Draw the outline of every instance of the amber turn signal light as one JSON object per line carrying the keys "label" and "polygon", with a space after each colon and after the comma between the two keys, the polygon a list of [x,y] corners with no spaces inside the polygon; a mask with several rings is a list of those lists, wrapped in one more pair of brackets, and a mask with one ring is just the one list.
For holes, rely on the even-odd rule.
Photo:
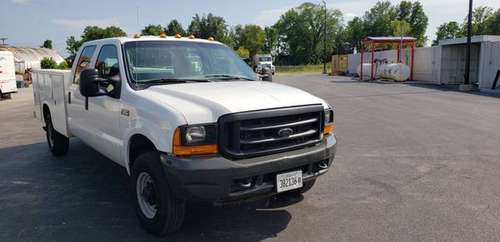
{"label": "amber turn signal light", "polygon": [[199,145],[191,146],[182,145],[181,138],[181,132],[180,128],[177,128],[174,133],[173,142],[173,149],[172,151],[174,155],[183,156],[199,155],[216,154],[218,150],[218,148],[216,144]]}
{"label": "amber turn signal light", "polygon": [[323,134],[326,135],[332,133],[333,133],[333,132],[335,129],[335,124],[331,123],[330,124],[326,124],[324,128]]}

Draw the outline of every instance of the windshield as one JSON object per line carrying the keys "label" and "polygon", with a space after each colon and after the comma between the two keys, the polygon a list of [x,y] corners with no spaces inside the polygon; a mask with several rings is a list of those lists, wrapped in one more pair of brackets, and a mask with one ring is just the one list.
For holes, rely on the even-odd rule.
{"label": "windshield", "polygon": [[256,74],[229,48],[223,45],[218,44],[176,41],[138,41],[136,42],[129,42],[124,44],[130,78],[135,83],[162,82],[186,80],[192,81],[231,80],[256,80]]}

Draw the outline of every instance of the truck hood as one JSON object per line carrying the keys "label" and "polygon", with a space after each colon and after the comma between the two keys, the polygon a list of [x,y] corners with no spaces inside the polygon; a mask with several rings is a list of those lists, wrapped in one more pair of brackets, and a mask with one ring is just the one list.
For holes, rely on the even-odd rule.
{"label": "truck hood", "polygon": [[289,86],[269,82],[259,81],[232,81],[230,82],[219,82],[193,83],[153,86],[140,92],[150,99],[163,105],[167,105],[177,110],[184,115],[185,121],[190,124],[216,122],[219,117],[225,114],[232,113],[275,108],[316,104],[323,104],[326,108],[328,105],[325,101],[306,92]]}

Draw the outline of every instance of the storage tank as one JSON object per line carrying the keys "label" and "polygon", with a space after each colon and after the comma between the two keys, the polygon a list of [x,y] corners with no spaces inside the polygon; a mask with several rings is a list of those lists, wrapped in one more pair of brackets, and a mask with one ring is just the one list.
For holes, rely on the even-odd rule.
{"label": "storage tank", "polygon": [[393,63],[389,64],[384,64],[380,65],[377,69],[377,73],[380,77],[397,81],[405,81],[409,79],[410,75],[411,72],[409,67],[405,64],[401,63]]}
{"label": "storage tank", "polygon": [[[370,67],[373,66],[369,63],[364,63],[363,66],[363,77],[361,77],[361,65],[358,65],[357,69],[357,73],[361,80],[370,80],[371,78],[371,72],[372,68]],[[377,78],[376,71],[375,69],[375,73],[374,78],[375,80]]]}

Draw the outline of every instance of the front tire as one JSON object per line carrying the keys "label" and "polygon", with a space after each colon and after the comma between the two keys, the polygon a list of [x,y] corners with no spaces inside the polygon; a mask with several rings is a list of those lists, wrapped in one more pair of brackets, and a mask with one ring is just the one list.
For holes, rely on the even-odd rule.
{"label": "front tire", "polygon": [[172,191],[161,166],[160,160],[158,152],[148,152],[141,155],[134,161],[132,169],[132,177],[133,191],[136,197],[135,202],[137,214],[141,223],[146,230],[155,235],[159,236],[163,236],[176,231],[181,227],[185,216],[185,201],[175,197]]}
{"label": "front tire", "polygon": [[55,130],[52,123],[50,113],[46,118],[46,136],[48,145],[51,152],[54,156],[61,156],[67,153],[69,146],[69,138],[61,134]]}

